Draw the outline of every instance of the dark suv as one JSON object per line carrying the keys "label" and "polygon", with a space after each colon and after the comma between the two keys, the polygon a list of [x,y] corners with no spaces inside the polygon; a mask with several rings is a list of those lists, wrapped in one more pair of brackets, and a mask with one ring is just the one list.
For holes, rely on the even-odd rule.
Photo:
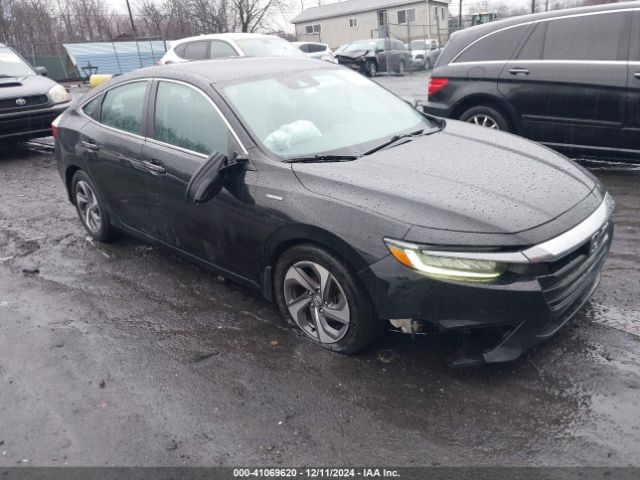
{"label": "dark suv", "polygon": [[487,127],[513,132],[574,156],[593,155],[640,159],[640,2],[635,1],[537,14],[508,19],[467,29],[453,35],[434,68],[429,85],[429,100],[424,108],[427,113],[459,119]]}
{"label": "dark suv", "polygon": [[51,122],[66,109],[70,103],[70,96],[63,86],[46,77],[46,69],[39,67],[34,69],[16,53],[6,46],[0,43],[0,143],[6,143],[51,135]]}

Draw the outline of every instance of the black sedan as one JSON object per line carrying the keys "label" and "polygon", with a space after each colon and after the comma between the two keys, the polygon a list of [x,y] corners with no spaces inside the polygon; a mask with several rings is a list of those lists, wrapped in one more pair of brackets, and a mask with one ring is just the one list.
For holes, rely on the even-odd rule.
{"label": "black sedan", "polygon": [[144,69],[107,82],[74,105],[55,122],[57,164],[68,194],[90,236],[105,242],[118,230],[170,247],[191,260],[235,281],[260,290],[267,299],[275,300],[285,320],[323,348],[351,354],[371,345],[385,326],[412,333],[437,331],[484,332],[482,345],[463,351],[454,364],[512,361],[530,347],[553,334],[579,310],[594,291],[612,239],[611,198],[594,177],[569,160],[545,148],[510,135],[424,115],[397,96],[349,69],[308,59],[240,59],[236,61],[210,61]]}

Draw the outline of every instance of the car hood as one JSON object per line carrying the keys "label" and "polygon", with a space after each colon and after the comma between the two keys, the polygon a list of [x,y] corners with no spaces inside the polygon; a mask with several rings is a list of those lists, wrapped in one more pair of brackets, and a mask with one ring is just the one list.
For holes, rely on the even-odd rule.
{"label": "car hood", "polygon": [[330,163],[293,163],[294,173],[308,190],[416,226],[442,230],[494,234],[513,234],[537,227],[560,216],[589,196],[597,185],[597,180],[578,165],[547,148],[515,136],[454,121],[448,121],[444,131],[418,138],[410,142],[350,162]]}
{"label": "car hood", "polygon": [[4,78],[0,78],[0,99],[20,97],[36,95],[42,95],[47,94],[50,89],[55,85],[55,82],[48,78],[36,75],[31,76]]}
{"label": "car hood", "polygon": [[357,51],[347,52],[343,52],[337,55],[339,57],[343,57],[347,59],[355,59],[369,54],[371,50],[355,50]]}

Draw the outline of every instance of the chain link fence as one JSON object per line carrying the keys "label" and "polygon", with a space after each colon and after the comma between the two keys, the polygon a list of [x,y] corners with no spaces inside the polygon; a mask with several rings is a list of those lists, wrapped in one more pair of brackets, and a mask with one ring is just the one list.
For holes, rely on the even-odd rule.
{"label": "chain link fence", "polygon": [[141,38],[128,41],[96,42],[72,43],[67,44],[51,43],[9,44],[8,46],[17,52],[29,63],[34,67],[42,66],[47,69],[49,77],[57,81],[76,81],[87,80],[91,73],[121,74],[136,69],[156,64],[166,52],[168,46],[166,41],[161,38]]}

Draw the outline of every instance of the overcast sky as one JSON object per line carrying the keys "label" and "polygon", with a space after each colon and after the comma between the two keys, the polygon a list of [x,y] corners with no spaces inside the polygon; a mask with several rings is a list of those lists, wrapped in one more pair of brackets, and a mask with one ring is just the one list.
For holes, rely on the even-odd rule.
{"label": "overcast sky", "polygon": [[[276,24],[286,31],[293,31],[293,27],[290,23],[291,19],[301,12],[303,1],[306,8],[310,8],[318,5],[318,0],[290,0],[290,8],[288,12],[280,16],[274,20]],[[531,5],[531,0],[463,0],[463,13],[467,12],[465,7],[483,5],[482,9],[493,9],[490,7],[500,4],[510,7],[527,7]],[[107,0],[104,4],[126,13],[126,0]],[[458,15],[459,0],[453,0],[450,4],[449,11],[451,15]],[[334,3],[340,3],[340,1],[349,1],[347,0],[320,0],[323,5]],[[130,0],[132,7],[137,6],[137,0]],[[536,0],[540,5],[544,4],[545,0]]]}

